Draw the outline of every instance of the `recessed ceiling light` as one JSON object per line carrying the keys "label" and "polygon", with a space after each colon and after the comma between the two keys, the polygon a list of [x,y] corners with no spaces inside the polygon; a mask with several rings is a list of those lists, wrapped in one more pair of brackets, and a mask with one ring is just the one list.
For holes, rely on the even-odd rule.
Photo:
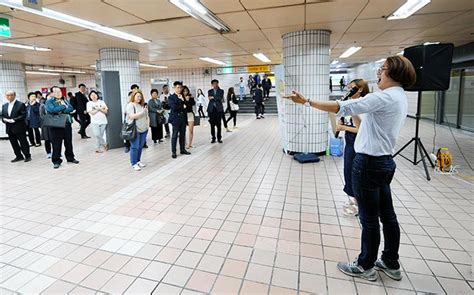
{"label": "recessed ceiling light", "polygon": [[331,63],[331,65],[335,65],[336,64],[340,62],[337,60],[333,60]]}
{"label": "recessed ceiling light", "polygon": [[0,42],[0,46],[15,48],[30,50],[39,51],[50,51],[53,49],[27,45],[14,43],[10,43]]}
{"label": "recessed ceiling light", "polygon": [[45,75],[54,76],[58,76],[61,74],[57,73],[43,72],[27,71],[25,71],[26,74],[37,75]]}
{"label": "recessed ceiling light", "polygon": [[431,45],[438,44],[441,42],[427,42],[423,43],[423,45]]}
{"label": "recessed ceiling light", "polygon": [[221,33],[226,33],[231,31],[228,25],[227,25],[215,15],[206,7],[197,0],[169,0],[169,2],[173,4],[194,18],[200,21],[215,30]]}
{"label": "recessed ceiling light", "polygon": [[95,68],[96,68],[96,65],[91,65],[88,67]]}
{"label": "recessed ceiling light", "polygon": [[432,1],[430,0],[407,0],[406,2],[391,15],[386,19],[391,20],[403,19],[407,18],[422,8],[426,5]]}
{"label": "recessed ceiling light", "polygon": [[362,48],[363,47],[350,47],[350,48],[345,51],[345,52],[341,54],[340,58],[345,58],[349,57],[354,54]]}
{"label": "recessed ceiling light", "polygon": [[216,64],[221,65],[226,65],[226,63],[218,60],[207,57],[200,57],[202,58],[198,58],[201,60]]}
{"label": "recessed ceiling light", "polygon": [[88,29],[119,38],[138,43],[146,43],[150,42],[150,41],[137,36],[120,31],[107,27],[100,25],[96,23],[92,22],[59,12],[43,7],[42,10],[38,10],[23,6],[22,0],[0,0],[0,5],[6,6],[12,8],[28,12],[34,14],[49,18],[54,20],[63,22]]}
{"label": "recessed ceiling light", "polygon": [[168,66],[155,65],[151,64],[144,63],[140,63],[140,66],[147,67],[157,68],[164,69],[168,68]]}
{"label": "recessed ceiling light", "polygon": [[272,61],[266,56],[262,53],[254,53],[253,56],[263,62],[264,62],[268,63]]}

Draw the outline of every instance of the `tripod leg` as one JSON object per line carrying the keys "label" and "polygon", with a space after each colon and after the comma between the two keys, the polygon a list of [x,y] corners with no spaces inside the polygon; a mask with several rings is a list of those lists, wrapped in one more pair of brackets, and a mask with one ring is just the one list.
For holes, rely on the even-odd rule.
{"label": "tripod leg", "polygon": [[[419,139],[417,136],[415,139],[414,154],[414,159],[413,164],[416,165],[417,165],[417,153],[419,146]],[[421,152],[420,155],[421,156],[422,156]]]}
{"label": "tripod leg", "polygon": [[[430,176],[425,159],[425,157],[423,155],[422,147],[421,142],[419,138],[418,138],[414,141],[416,142],[416,146],[418,146],[421,158],[424,168],[426,175],[427,180],[429,181],[431,180]],[[415,159],[416,161],[416,158]]]}
{"label": "tripod leg", "polygon": [[413,138],[408,142],[400,149],[392,156],[394,157],[396,156],[401,152],[415,140],[415,138]]}
{"label": "tripod leg", "polygon": [[[427,152],[421,141],[421,139],[419,142],[421,147],[423,150],[426,157],[426,159],[427,157],[430,163],[432,168],[436,167],[435,166],[431,158]],[[420,152],[421,154],[421,151]]]}

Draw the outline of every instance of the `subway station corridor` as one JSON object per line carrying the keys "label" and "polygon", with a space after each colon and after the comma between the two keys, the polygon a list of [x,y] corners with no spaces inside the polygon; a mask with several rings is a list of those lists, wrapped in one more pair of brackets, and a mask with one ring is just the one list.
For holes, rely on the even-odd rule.
{"label": "subway station corridor", "polygon": [[[380,273],[376,282],[370,282],[345,276],[336,269],[336,262],[351,260],[357,256],[360,245],[360,225],[357,217],[347,217],[342,214],[342,204],[348,199],[343,191],[342,158],[326,156],[318,163],[301,165],[282,152],[277,116],[270,116],[258,121],[252,116],[240,115],[239,129],[224,135],[222,144],[209,144],[208,126],[196,127],[196,147],[189,156],[180,156],[175,160],[171,158],[169,141],[154,146],[149,140],[143,160],[149,165],[140,172],[131,172],[127,155],[119,148],[103,154],[94,153],[93,139],[81,140],[76,133],[78,126],[73,126],[74,146],[79,165],[63,164],[62,169],[52,170],[42,147],[32,148],[32,162],[10,164],[11,149],[7,141],[0,141],[0,216],[1,220],[0,269],[0,294],[151,294],[364,294],[471,294],[474,283],[472,268],[474,176],[468,165],[474,165],[472,134],[437,126],[436,145],[451,148],[460,176],[437,175],[430,169],[433,180],[426,182],[421,164],[415,166],[396,156],[397,169],[392,185],[394,205],[402,230],[400,251],[403,279],[397,282]],[[400,146],[413,136],[414,120],[408,118],[396,146]],[[428,150],[432,149],[433,125],[422,121],[423,140]],[[463,159],[452,136],[462,148],[467,159]]]}

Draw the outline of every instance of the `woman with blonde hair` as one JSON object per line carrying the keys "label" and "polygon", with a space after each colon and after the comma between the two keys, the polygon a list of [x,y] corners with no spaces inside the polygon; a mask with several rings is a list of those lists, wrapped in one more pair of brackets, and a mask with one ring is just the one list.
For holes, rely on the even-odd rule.
{"label": "woman with blonde hair", "polygon": [[141,162],[141,156],[143,147],[145,143],[148,130],[149,120],[148,113],[148,109],[145,103],[144,96],[141,90],[137,89],[134,89],[129,97],[129,102],[126,107],[126,111],[127,123],[131,124],[135,121],[136,129],[136,137],[130,140],[130,160],[132,167],[135,171],[139,171],[147,165]]}

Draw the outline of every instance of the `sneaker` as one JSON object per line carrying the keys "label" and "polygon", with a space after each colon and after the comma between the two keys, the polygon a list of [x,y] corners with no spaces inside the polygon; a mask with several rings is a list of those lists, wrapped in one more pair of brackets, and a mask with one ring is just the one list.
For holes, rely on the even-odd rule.
{"label": "sneaker", "polygon": [[147,167],[146,166],[146,164],[141,162],[138,162],[137,165],[141,168]]}
{"label": "sneaker", "polygon": [[234,126],[233,129],[238,129],[238,127],[236,126]]}
{"label": "sneaker", "polygon": [[360,266],[358,264],[357,260],[356,258],[353,262],[349,262],[345,263],[341,262],[337,264],[337,268],[342,272],[347,275],[354,277],[358,277],[367,280],[372,281],[376,281],[377,279],[377,273],[374,268],[368,269],[369,270],[365,270]]}
{"label": "sneaker", "polygon": [[132,168],[136,171],[140,171],[141,169],[139,165],[137,164],[133,165]]}
{"label": "sneaker", "polygon": [[51,159],[52,157],[52,153],[48,153],[47,155],[47,159]]}
{"label": "sneaker", "polygon": [[346,207],[343,208],[343,214],[346,216],[358,216],[358,207],[354,205]]}
{"label": "sneaker", "polygon": [[400,269],[394,269],[388,268],[382,259],[378,259],[375,263],[375,268],[376,270],[384,272],[387,276],[394,280],[400,281],[402,279],[402,275]]}
{"label": "sneaker", "polygon": [[265,118],[263,114],[260,115],[261,118]]}
{"label": "sneaker", "polygon": [[54,163],[53,166],[54,169],[58,169],[60,166],[60,164],[58,163]]}
{"label": "sneaker", "polygon": [[345,208],[351,207],[355,205],[355,204],[352,199],[350,199],[344,203],[343,206]]}
{"label": "sneaker", "polygon": [[233,132],[228,128],[226,128],[226,132]]}

